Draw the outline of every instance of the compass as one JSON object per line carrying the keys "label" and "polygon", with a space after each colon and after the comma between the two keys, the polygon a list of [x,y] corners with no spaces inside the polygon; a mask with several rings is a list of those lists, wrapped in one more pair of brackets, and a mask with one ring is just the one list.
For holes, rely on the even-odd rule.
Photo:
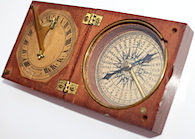
{"label": "compass", "polygon": [[162,79],[166,68],[167,60],[167,56],[165,44],[163,39],[159,32],[153,27],[148,23],[137,20],[123,20],[116,23],[112,24],[104,29],[92,42],[88,50],[87,54],[85,58],[85,64],[84,77],[86,81],[86,85],[91,96],[99,103],[107,107],[119,109],[128,107],[133,106],[143,101],[149,97],[155,90],[158,86]]}

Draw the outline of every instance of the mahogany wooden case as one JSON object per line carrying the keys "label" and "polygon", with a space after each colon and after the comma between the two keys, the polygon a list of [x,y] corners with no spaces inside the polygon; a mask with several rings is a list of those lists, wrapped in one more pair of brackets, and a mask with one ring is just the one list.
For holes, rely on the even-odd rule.
{"label": "mahogany wooden case", "polygon": [[[110,11],[71,6],[39,2],[33,1],[32,4],[36,6],[39,14],[43,13],[46,9],[58,10],[68,12],[74,21],[77,28],[78,33],[76,42],[74,43],[73,50],[66,66],[60,70],[57,74],[53,75],[49,81],[43,82],[32,80],[21,75],[17,59],[17,50],[24,35],[27,27],[33,20],[33,13],[30,7],[11,54],[2,77],[17,83],[64,100],[71,103],[79,105],[86,108],[116,119],[148,130],[156,133],[161,134],[177,88],[178,83],[183,69],[193,35],[192,31],[187,24],[171,21],[147,17],[129,14]],[[161,82],[155,91],[148,98],[136,105],[122,109],[115,109],[103,106],[93,99],[86,88],[85,78],[82,71],[85,70],[84,61],[88,49],[92,41],[98,34],[100,32],[108,26],[122,20],[142,21],[150,25],[160,33],[163,38],[161,38],[164,43],[167,50],[167,63],[165,72]],[[100,25],[85,24],[82,22],[86,20],[86,13],[93,13],[99,16],[104,16],[100,22]],[[72,89],[75,93],[66,93],[71,88],[66,88],[67,90],[60,91],[59,86],[62,85],[64,80],[70,83],[77,84]],[[62,84],[58,83],[62,80]]]}

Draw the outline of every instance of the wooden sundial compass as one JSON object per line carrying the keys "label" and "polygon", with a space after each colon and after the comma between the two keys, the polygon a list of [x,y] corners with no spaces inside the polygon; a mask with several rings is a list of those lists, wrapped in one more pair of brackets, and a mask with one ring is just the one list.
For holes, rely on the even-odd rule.
{"label": "wooden sundial compass", "polygon": [[138,126],[158,134],[162,132],[177,86],[172,85],[172,82],[178,82],[182,71],[192,38],[193,33],[187,24],[165,20],[135,15],[95,9],[39,2],[33,1],[29,8],[27,15],[4,71],[2,77],[15,82],[39,91],[56,97],[68,102],[73,103],[130,124]]}

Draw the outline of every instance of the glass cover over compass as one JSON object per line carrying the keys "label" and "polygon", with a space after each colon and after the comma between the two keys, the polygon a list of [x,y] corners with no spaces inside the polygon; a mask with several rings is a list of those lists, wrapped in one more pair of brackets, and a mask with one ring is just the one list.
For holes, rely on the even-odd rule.
{"label": "glass cover over compass", "polygon": [[123,20],[110,25],[100,32],[92,42],[86,54],[84,62],[84,71],[83,69],[85,84],[87,89],[90,95],[99,103],[107,107],[120,109],[132,106],[141,102],[146,99],[156,90],[160,83],[163,77],[166,67],[167,61],[166,48],[162,37],[158,31],[154,27],[149,24],[145,22],[134,20]]}

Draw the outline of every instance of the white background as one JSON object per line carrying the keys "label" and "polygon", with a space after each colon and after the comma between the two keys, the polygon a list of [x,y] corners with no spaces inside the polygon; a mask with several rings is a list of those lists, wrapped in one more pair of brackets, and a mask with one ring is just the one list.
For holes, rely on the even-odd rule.
{"label": "white background", "polygon": [[[66,138],[75,139],[142,139],[149,138],[146,132],[141,130],[119,122],[113,119],[105,117],[99,114],[71,104],[44,94],[16,84],[4,79],[0,78],[0,139],[64,139]],[[46,0],[48,2],[72,5],[116,11],[170,20],[188,23],[191,28],[195,31],[195,15],[194,0],[133,0],[100,0],[96,1],[88,0]],[[163,133],[161,135],[151,138],[158,139],[195,139],[195,93],[194,89],[195,85],[195,61],[195,39],[192,43],[178,90],[172,105]],[[0,9],[0,73],[3,73],[4,68],[13,46],[16,40],[30,4],[32,0],[1,0]]]}

